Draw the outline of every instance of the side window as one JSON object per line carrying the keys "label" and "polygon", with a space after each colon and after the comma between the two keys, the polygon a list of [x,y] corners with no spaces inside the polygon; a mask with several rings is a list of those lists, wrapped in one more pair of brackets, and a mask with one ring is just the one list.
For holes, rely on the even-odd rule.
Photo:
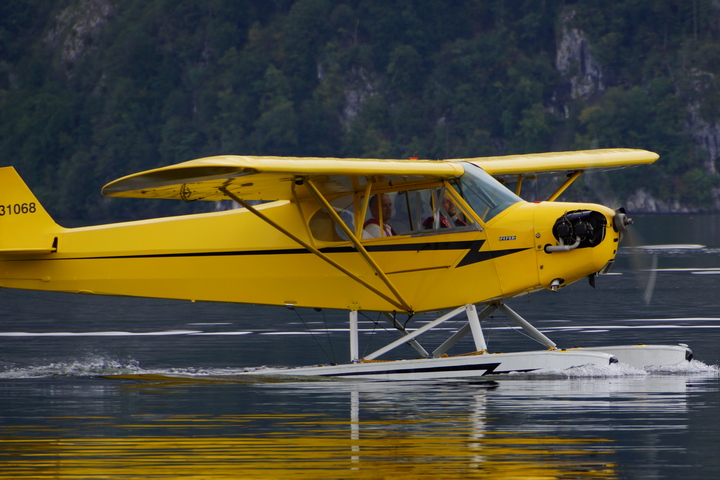
{"label": "side window", "polygon": [[416,233],[418,229],[418,219],[421,218],[422,212],[418,207],[421,203],[420,196],[420,191],[405,191],[397,193],[393,203],[394,207],[394,213],[391,221],[396,231],[402,234],[409,234]]}
{"label": "side window", "polygon": [[[395,209],[394,205],[395,201],[396,193],[379,193],[371,196],[369,200],[362,227],[362,238],[366,239],[395,236],[400,235],[394,226],[393,221]],[[364,203],[364,198],[361,198],[361,204]]]}
{"label": "side window", "polygon": [[[314,238],[325,241],[342,241],[349,239],[341,227],[334,222],[332,218],[324,209],[319,209],[311,218],[309,224],[311,232]],[[353,199],[353,195],[345,195],[330,202],[334,210],[352,233],[355,231],[354,216]]]}
{"label": "side window", "polygon": [[479,228],[472,221],[470,216],[454,201],[452,195],[443,187],[436,188],[399,192],[394,202],[395,212],[392,221],[397,231],[407,234],[448,233],[448,229],[462,229],[473,226]]}
{"label": "side window", "polygon": [[431,190],[429,197],[429,205],[431,209],[431,215],[425,218],[422,225],[423,229],[430,230],[457,229],[467,227],[472,223],[470,218],[457,203],[450,193],[444,187]]}
{"label": "side window", "polygon": [[[358,195],[347,194],[330,201],[331,206],[348,229],[362,239],[368,239],[404,235],[421,235],[447,233],[481,228],[454,198],[443,185],[432,188],[417,189],[394,192],[373,194],[368,201],[367,211],[361,212],[365,199],[362,194]],[[324,241],[348,241],[349,239],[343,228],[335,222],[329,213],[322,208],[311,217],[309,225],[314,238]]]}

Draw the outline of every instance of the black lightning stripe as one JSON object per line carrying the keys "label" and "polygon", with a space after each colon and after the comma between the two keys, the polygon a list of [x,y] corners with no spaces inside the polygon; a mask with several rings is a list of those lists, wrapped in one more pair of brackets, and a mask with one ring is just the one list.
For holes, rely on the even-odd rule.
{"label": "black lightning stripe", "polygon": [[523,251],[528,250],[528,248],[522,248],[499,250],[494,250],[480,251],[484,241],[481,240],[473,243],[468,252],[462,260],[458,263],[457,267],[460,267],[493,259]]}
{"label": "black lightning stripe", "polygon": [[[475,241],[435,242],[429,242],[406,244],[382,245],[373,245],[365,247],[370,252],[404,252],[413,251],[417,252],[428,251],[469,250],[457,266],[460,267],[484,261],[525,250],[525,248],[493,251],[480,251],[486,240],[477,240]],[[258,255],[281,255],[310,254],[311,252],[303,248],[293,249],[259,250],[199,252],[167,253],[163,254],[111,255],[80,257],[48,258],[42,260],[93,260],[116,259],[151,258],[179,258],[202,257]],[[335,247],[323,248],[319,251],[325,254],[348,253],[354,253],[358,251],[352,246]]]}

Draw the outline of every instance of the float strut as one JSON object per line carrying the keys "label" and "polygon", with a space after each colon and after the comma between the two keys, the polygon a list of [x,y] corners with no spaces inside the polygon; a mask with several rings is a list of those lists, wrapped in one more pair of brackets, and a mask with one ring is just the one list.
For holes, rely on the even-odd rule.
{"label": "float strut", "polygon": [[533,338],[550,349],[555,349],[557,345],[509,307],[502,303],[498,304],[498,309],[510,319],[518,325]]}
{"label": "float strut", "polygon": [[476,351],[484,352],[487,351],[487,345],[482,330],[477,310],[474,304],[466,305],[466,313],[471,330],[473,335]]}
{"label": "float strut", "polygon": [[[393,323],[393,325],[401,334],[405,336],[409,334],[403,325],[397,320],[395,316],[388,313],[384,312],[384,316]],[[429,358],[430,354],[423,348],[417,340],[412,340],[407,343],[411,346],[424,358]]]}
{"label": "float strut", "polygon": [[[468,311],[469,305],[465,307],[468,314],[468,322],[431,353],[434,358],[439,358],[444,354],[460,340],[465,336],[472,331],[472,325],[470,319],[470,314]],[[475,314],[477,317],[477,324],[479,324],[496,310],[498,306],[490,304],[486,307],[478,314],[475,307]],[[480,328],[480,335],[475,337],[476,343],[476,349],[479,351],[487,350],[487,348],[483,334]],[[481,338],[482,343],[478,345],[477,338]],[[475,335],[474,330],[472,335]]]}
{"label": "float strut", "polygon": [[349,313],[350,346],[350,362],[355,363],[359,361],[359,351],[358,328],[358,310],[351,310]]}

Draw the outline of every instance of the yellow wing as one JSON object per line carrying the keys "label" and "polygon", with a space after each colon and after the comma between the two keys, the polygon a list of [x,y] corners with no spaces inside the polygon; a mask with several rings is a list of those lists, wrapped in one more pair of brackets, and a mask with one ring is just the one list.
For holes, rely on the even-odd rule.
{"label": "yellow wing", "polygon": [[431,177],[440,179],[460,176],[464,172],[462,165],[454,162],[419,160],[342,159],[334,158],[270,157],[243,156],[218,156],[194,160],[127,176],[107,184],[102,191],[103,195],[114,197],[139,198],[159,198],[214,201],[228,198],[218,189],[225,188],[244,200],[286,200],[292,198],[292,185],[306,177],[321,177],[342,176],[346,177],[409,176]]}
{"label": "yellow wing", "polygon": [[463,160],[478,166],[504,183],[515,183],[515,194],[520,196],[524,179],[536,178],[541,174],[564,176],[565,180],[556,190],[544,200],[549,201],[556,201],[567,188],[584,173],[589,170],[607,170],[618,169],[638,165],[654,163],[659,157],[656,153],[638,149],[599,149],[582,151],[513,155],[498,157],[487,157]]}
{"label": "yellow wing", "polygon": [[107,184],[102,191],[104,195],[113,197],[181,199],[187,201],[202,200],[215,201],[228,198],[220,189],[226,189],[244,200],[287,200],[292,198],[293,185],[308,177],[315,179],[324,177],[326,190],[347,191],[349,184],[340,185],[333,182],[332,176],[353,177],[371,177],[394,176],[440,179],[458,177],[464,173],[463,162],[474,163],[493,176],[523,175],[527,176],[540,173],[559,173],[580,172],[590,169],[611,169],[653,163],[659,156],[649,151],[633,149],[607,149],[601,150],[513,155],[498,157],[484,157],[438,161],[430,160],[415,160],[351,159],[300,157],[219,156],[199,159],[130,175]]}
{"label": "yellow wing", "polygon": [[482,168],[488,173],[495,176],[512,175],[527,175],[537,173],[561,173],[599,169],[603,170],[621,168],[637,165],[654,163],[660,155],[649,151],[637,149],[599,149],[593,150],[513,155],[494,157],[469,158],[455,161],[465,161],[473,163]]}

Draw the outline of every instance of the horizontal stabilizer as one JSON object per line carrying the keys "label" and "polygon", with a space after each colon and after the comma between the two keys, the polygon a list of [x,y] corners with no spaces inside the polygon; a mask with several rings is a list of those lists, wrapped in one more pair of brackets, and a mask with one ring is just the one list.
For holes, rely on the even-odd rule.
{"label": "horizontal stabilizer", "polygon": [[56,248],[0,248],[0,254],[36,254],[51,253],[56,251]]}

